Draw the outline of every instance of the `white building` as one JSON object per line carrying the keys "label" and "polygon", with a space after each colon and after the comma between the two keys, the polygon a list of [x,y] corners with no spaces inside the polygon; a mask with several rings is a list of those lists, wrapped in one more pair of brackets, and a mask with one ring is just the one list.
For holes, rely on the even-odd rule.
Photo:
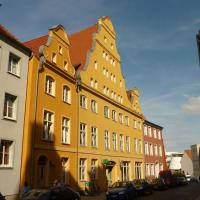
{"label": "white building", "polygon": [[181,160],[183,156],[183,153],[175,152],[166,152],[166,160],[168,168],[172,170],[173,171],[177,171],[181,170]]}
{"label": "white building", "polygon": [[185,150],[183,156],[181,160],[181,167],[183,172],[184,170],[185,175],[189,175],[193,176],[193,171],[192,156],[192,151],[190,150]]}
{"label": "white building", "polygon": [[27,48],[20,42],[0,24],[0,192],[4,195],[6,195],[6,199],[14,199],[19,192],[20,171],[21,165],[21,160],[22,144],[23,134],[24,116],[25,108],[26,88],[27,82],[28,62],[31,51]]}
{"label": "white building", "polygon": [[198,179],[199,181],[200,179],[200,144],[196,144],[191,146],[192,154],[192,159],[193,167],[194,177]]}

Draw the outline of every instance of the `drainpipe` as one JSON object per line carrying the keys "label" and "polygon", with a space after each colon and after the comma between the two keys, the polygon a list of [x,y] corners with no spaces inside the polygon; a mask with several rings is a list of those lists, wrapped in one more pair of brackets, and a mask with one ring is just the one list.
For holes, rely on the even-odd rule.
{"label": "drainpipe", "polygon": [[39,83],[39,77],[40,73],[42,73],[44,69],[44,67],[43,65],[45,61],[45,57],[43,52],[44,48],[44,46],[41,46],[39,49],[39,66],[37,70],[36,83],[36,93],[35,97],[34,114],[34,119],[33,132],[31,140],[31,173],[32,171],[31,176],[31,182],[32,186],[36,186],[34,184],[35,170],[34,153],[34,147],[36,131],[37,125],[36,121],[37,115],[38,99]]}
{"label": "drainpipe", "polygon": [[80,72],[78,69],[76,76],[75,75],[76,80],[76,84],[77,100],[77,171],[76,175],[77,177],[77,190],[79,187],[79,175],[78,177],[79,173],[78,174],[79,170],[79,157],[78,159],[79,153],[79,128],[80,130],[79,126],[80,128],[79,122],[80,124],[79,117],[79,101],[80,97],[81,85],[82,84],[81,79]]}

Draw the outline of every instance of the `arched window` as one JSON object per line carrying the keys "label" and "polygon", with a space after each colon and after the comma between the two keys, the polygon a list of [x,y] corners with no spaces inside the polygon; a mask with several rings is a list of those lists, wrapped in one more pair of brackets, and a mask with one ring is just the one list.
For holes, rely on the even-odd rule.
{"label": "arched window", "polygon": [[46,76],[45,87],[45,92],[50,95],[55,96],[55,81],[52,77],[48,76]]}
{"label": "arched window", "polygon": [[71,103],[71,91],[69,87],[65,85],[63,88],[63,101],[66,103]]}

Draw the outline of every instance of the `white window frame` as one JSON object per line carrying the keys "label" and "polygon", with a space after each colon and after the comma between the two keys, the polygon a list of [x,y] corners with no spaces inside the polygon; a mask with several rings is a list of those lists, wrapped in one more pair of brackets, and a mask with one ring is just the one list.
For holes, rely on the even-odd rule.
{"label": "white window frame", "polygon": [[9,73],[19,77],[20,76],[20,72],[21,58],[18,56],[10,52],[9,56],[8,67],[8,71]]}
{"label": "white window frame", "polygon": [[117,121],[117,114],[115,110],[112,110],[112,119],[113,121]]}
{"label": "white window frame", "polygon": [[80,95],[80,107],[86,109],[87,109],[87,99],[85,95]]}
{"label": "white window frame", "polygon": [[63,88],[63,102],[70,104],[71,102],[71,92],[70,88],[66,85],[64,85]]}
{"label": "white window frame", "polygon": [[96,101],[95,100],[91,100],[91,111],[95,113],[99,112],[98,111],[98,105]]}
{"label": "white window frame", "polygon": [[148,126],[144,125],[144,135],[147,136],[148,135],[147,131],[147,127]]}
{"label": "white window frame", "polygon": [[126,151],[129,152],[130,152],[130,136],[126,136]]}
{"label": "white window frame", "polygon": [[17,111],[18,97],[9,93],[5,93],[4,102],[3,117],[6,119],[16,120],[17,116]]}
{"label": "white window frame", "polygon": [[153,133],[155,140],[157,137],[157,132],[155,128],[153,129]]}
{"label": "white window frame", "polygon": [[105,130],[104,133],[104,146],[105,150],[109,150],[110,148],[110,134],[108,130]]}
{"label": "white window frame", "polygon": [[124,151],[124,135],[122,134],[120,134],[119,142],[120,144],[119,143],[120,147],[120,151]]}
{"label": "white window frame", "polygon": [[109,107],[108,106],[104,106],[104,117],[109,118]]}
{"label": "white window frame", "polygon": [[122,162],[121,163],[121,167],[122,181],[129,181],[130,179],[130,162],[124,161]]}
{"label": "white window frame", "polygon": [[46,110],[44,110],[43,121],[43,132],[42,139],[48,141],[53,141],[54,133],[54,113]]}
{"label": "white window frame", "polygon": [[98,128],[94,126],[92,126],[91,129],[91,146],[97,148],[98,146]]}
{"label": "white window frame", "polygon": [[79,177],[80,181],[85,181],[86,179],[86,164],[87,160],[84,158],[80,158],[79,163]]}
{"label": "white window frame", "polygon": [[80,145],[83,146],[87,146],[87,125],[86,124],[81,122],[80,125]]}
{"label": "white window frame", "polygon": [[129,126],[129,117],[127,116],[125,116],[124,121],[125,121],[125,125],[128,126]]}
{"label": "white window frame", "polygon": [[[14,141],[1,138],[0,139],[0,151],[1,157],[0,164],[0,168],[12,167],[13,165],[13,161],[14,145]],[[6,152],[6,145],[10,145],[9,146],[8,152]],[[8,161],[6,164],[5,157],[8,156],[8,160],[6,161]]]}
{"label": "white window frame", "polygon": [[92,159],[91,162],[91,178],[92,180],[96,180],[98,178],[97,175],[98,163],[97,159]]}
{"label": "white window frame", "polygon": [[65,144],[70,144],[70,134],[71,136],[70,131],[71,133],[70,128],[70,119],[65,117],[62,117],[62,143]]}
{"label": "white window frame", "polygon": [[51,76],[47,75],[46,74],[45,83],[45,90],[46,94],[53,96],[55,96],[55,81]]}
{"label": "white window frame", "polygon": [[118,150],[118,145],[117,142],[118,144],[117,139],[117,133],[115,132],[112,133],[113,146],[113,150],[116,151]]}

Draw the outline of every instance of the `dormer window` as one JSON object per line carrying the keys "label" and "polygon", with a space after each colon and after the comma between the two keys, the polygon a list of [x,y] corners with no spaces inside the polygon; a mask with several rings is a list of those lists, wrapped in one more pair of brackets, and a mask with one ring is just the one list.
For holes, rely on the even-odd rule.
{"label": "dormer window", "polygon": [[55,63],[56,63],[56,59],[57,59],[56,53],[52,53],[52,62]]}
{"label": "dormer window", "polygon": [[59,46],[59,54],[63,55],[61,54],[63,54],[63,50],[62,46]]}
{"label": "dormer window", "polygon": [[94,61],[94,67],[96,71],[98,67],[98,65],[97,61]]}

